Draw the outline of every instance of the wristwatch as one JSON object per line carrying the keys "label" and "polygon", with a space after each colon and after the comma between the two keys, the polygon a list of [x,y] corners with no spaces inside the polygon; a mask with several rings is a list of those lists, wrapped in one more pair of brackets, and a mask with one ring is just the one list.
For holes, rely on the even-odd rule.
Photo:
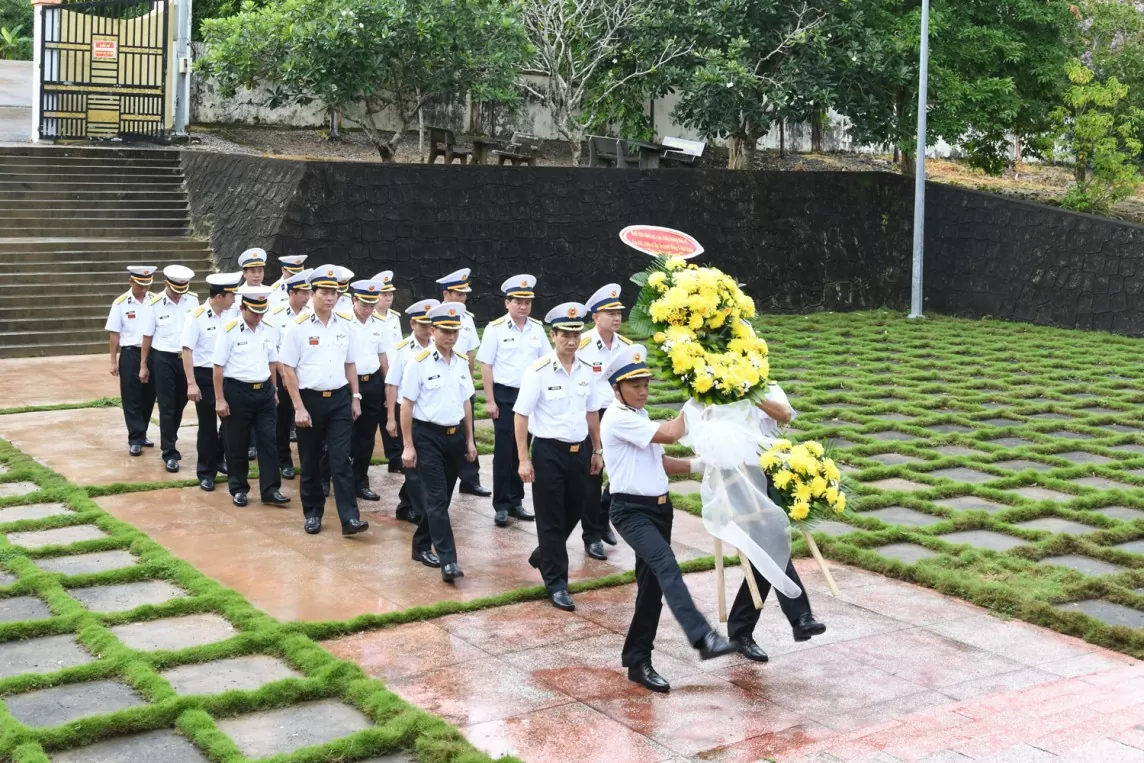
{"label": "wristwatch", "polygon": [[353,393],[352,397],[358,400],[362,400],[362,396],[361,393]]}
{"label": "wristwatch", "polygon": [[595,455],[602,455],[603,451],[602,449],[595,449],[597,450],[593,450],[592,454]]}

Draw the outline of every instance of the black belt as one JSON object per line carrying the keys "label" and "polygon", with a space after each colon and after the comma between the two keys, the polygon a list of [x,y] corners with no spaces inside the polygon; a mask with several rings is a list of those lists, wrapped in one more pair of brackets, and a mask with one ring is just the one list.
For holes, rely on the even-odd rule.
{"label": "black belt", "polygon": [[583,441],[571,443],[552,438],[540,438],[538,437],[533,440],[534,444],[539,443],[552,446],[571,453],[579,453],[584,444]]}
{"label": "black belt", "polygon": [[513,386],[494,382],[494,389],[498,387],[515,392],[519,392],[519,386]]}
{"label": "black belt", "polygon": [[127,351],[141,352],[141,346],[135,345],[120,345],[120,352],[129,352]]}
{"label": "black belt", "polygon": [[358,377],[360,382],[368,382],[377,375],[377,372],[373,372],[375,373],[369,374],[359,375]]}
{"label": "black belt", "polygon": [[618,493],[613,493],[611,497],[615,500],[647,506],[661,506],[669,503],[669,496],[665,494],[658,496],[647,496]]}
{"label": "black belt", "polygon": [[268,380],[261,382],[247,382],[232,378],[225,378],[224,381],[231,384],[236,385],[253,390],[259,390],[269,386],[270,382]]}
{"label": "black belt", "polygon": [[177,358],[182,358],[182,351],[173,352],[175,351],[167,351],[159,350],[152,348],[152,354],[173,356]]}
{"label": "black belt", "polygon": [[426,427],[432,430],[440,432],[447,435],[454,435],[462,428],[460,423],[450,426],[442,425],[418,419],[414,419],[414,425]]}
{"label": "black belt", "polygon": [[347,388],[345,387],[341,387],[333,390],[324,390],[302,389],[298,392],[302,395],[318,396],[324,398],[329,398]]}

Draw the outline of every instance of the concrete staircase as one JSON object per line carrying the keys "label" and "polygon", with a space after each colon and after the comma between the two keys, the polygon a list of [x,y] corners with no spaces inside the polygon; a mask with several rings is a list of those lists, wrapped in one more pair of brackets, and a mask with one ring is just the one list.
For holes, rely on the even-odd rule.
{"label": "concrete staircase", "polygon": [[[103,328],[111,302],[128,288],[126,269],[129,264],[186,265],[197,273],[191,289],[204,298],[203,276],[214,270],[209,244],[190,237],[187,200],[177,151],[148,149],[36,146],[0,149],[0,357],[96,353],[106,351],[107,335]],[[161,290],[162,274],[157,274],[154,292]]]}

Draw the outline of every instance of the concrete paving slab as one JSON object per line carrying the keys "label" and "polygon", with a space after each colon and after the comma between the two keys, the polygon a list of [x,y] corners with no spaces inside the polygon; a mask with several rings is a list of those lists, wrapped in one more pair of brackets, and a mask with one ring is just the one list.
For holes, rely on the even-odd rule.
{"label": "concrete paving slab", "polygon": [[931,515],[908,508],[897,506],[892,506],[871,511],[861,512],[861,516],[875,518],[888,524],[908,526],[925,526],[934,524],[944,521],[944,517]]}
{"label": "concrete paving slab", "polygon": [[828,520],[815,524],[812,529],[812,533],[821,533],[830,536],[835,536],[844,535],[856,531],[857,528],[842,522]]}
{"label": "concrete paving slab", "polygon": [[108,535],[94,525],[76,525],[67,527],[48,530],[8,533],[7,537],[12,544],[26,548],[39,548],[56,545],[68,545],[84,541],[106,539]]}
{"label": "concrete paving slab", "polygon": [[931,450],[944,456],[957,457],[970,457],[987,455],[986,451],[971,448],[959,445],[947,445],[930,448]]}
{"label": "concrete paving slab", "polygon": [[1017,437],[1004,437],[987,441],[991,444],[1007,448],[1016,448],[1028,446],[1034,444],[1033,441]]}
{"label": "concrete paving slab", "polygon": [[1055,421],[1071,420],[1076,417],[1065,414],[1053,412],[1035,414],[1029,417],[1034,420],[1045,421]]}
{"label": "concrete paving slab", "polygon": [[1101,514],[1110,518],[1125,521],[1130,521],[1144,520],[1144,511],[1130,507],[1116,506],[1110,506],[1102,508],[1090,510],[1094,513]]}
{"label": "concrete paving slab", "polygon": [[145,704],[144,700],[128,685],[119,681],[102,680],[89,682],[66,684],[46,689],[8,696],[3,698],[8,710],[15,719],[28,726],[40,728],[57,726],[77,720]]}
{"label": "concrete paving slab", "polygon": [[918,544],[906,543],[895,543],[871,549],[879,554],[907,564],[912,564],[918,561],[940,555],[938,553]]}
{"label": "concrete paving slab", "polygon": [[126,611],[145,605],[158,605],[177,598],[184,598],[190,595],[186,591],[165,581],[152,580],[113,585],[97,586],[67,590],[67,592],[89,610],[106,613]]}
{"label": "concrete paving slab", "polygon": [[0,679],[27,673],[50,674],[67,668],[90,663],[95,659],[78,644],[73,634],[64,634],[17,641],[0,642]]}
{"label": "concrete paving slab", "polygon": [[1065,459],[1075,464],[1082,464],[1101,465],[1114,463],[1115,459],[1085,451],[1070,451],[1056,454],[1055,457]]}
{"label": "concrete paving slab", "polygon": [[179,650],[222,641],[237,634],[237,629],[218,614],[207,613],[112,626],[111,632],[130,648],[144,651],[165,650]]}
{"label": "concrete paving slab", "polygon": [[32,560],[35,565],[44,571],[68,575],[91,574],[120,569],[138,564],[140,560],[128,551],[115,550],[110,551],[42,558]]}
{"label": "concrete paving slab", "polygon": [[933,503],[960,511],[984,511],[991,514],[1010,509],[1010,506],[974,496],[959,496],[951,498],[934,500]]}
{"label": "concrete paving slab", "polygon": [[1139,434],[1144,433],[1144,429],[1136,426],[1132,426],[1117,424],[1100,426],[1100,428],[1106,431],[1117,434]]}
{"label": "concrete paving slab", "polygon": [[1109,449],[1133,456],[1144,455],[1144,445],[1130,444],[1126,444],[1124,445],[1114,446]]}
{"label": "concrete paving slab", "polygon": [[36,520],[66,514],[74,513],[69,507],[62,503],[36,503],[9,507],[0,510],[0,524],[29,520]]}
{"label": "concrete paving slab", "polygon": [[14,622],[24,620],[35,620],[48,618],[52,616],[51,611],[43,600],[34,596],[15,596],[17,597],[0,598],[0,622]]}
{"label": "concrete paving slab", "polygon": [[864,436],[877,441],[887,441],[910,442],[919,439],[914,435],[894,430],[886,430],[877,432],[863,434]]}
{"label": "concrete paving slab", "polygon": [[232,739],[243,754],[250,758],[259,758],[288,753],[301,748],[327,743],[373,726],[369,718],[356,709],[336,700],[321,700],[274,710],[221,719],[217,723],[220,730]]}
{"label": "concrete paving slab", "polygon": [[1140,555],[1144,555],[1144,540],[1137,540],[1115,545],[1111,547],[1111,548],[1121,551]]}
{"label": "concrete paving slab", "polygon": [[1081,535],[1098,532],[1100,528],[1057,517],[1044,517],[1017,523],[1012,526],[1024,529],[1035,530],[1067,535]]}
{"label": "concrete paving slab", "polygon": [[1087,440],[1092,439],[1089,435],[1082,433],[1066,430],[1056,430],[1045,434],[1058,439],[1075,440]]}
{"label": "concrete paving slab", "polygon": [[922,462],[925,460],[914,456],[895,453],[887,453],[865,457],[883,465],[890,466]]}
{"label": "concrete paving slab", "polygon": [[1053,466],[1039,462],[1023,459],[1014,459],[991,463],[991,465],[1000,468],[1017,472],[1026,471],[1044,472],[1057,468]]}
{"label": "concrete paving slab", "polygon": [[1108,624],[1136,629],[1144,628],[1144,612],[1115,603],[1102,600],[1086,600],[1059,605],[1056,608],[1065,611],[1079,611]]}
{"label": "concrete paving slab", "polygon": [[1099,476],[1091,476],[1069,480],[1071,483],[1094,489],[1103,490],[1111,489],[1126,490],[1136,489],[1136,486]]}
{"label": "concrete paving slab", "polygon": [[1116,573],[1124,570],[1124,567],[1081,555],[1067,554],[1056,556],[1047,557],[1040,560],[1041,563],[1067,567],[1086,575],[1097,576]]}
{"label": "concrete paving slab", "polygon": [[25,495],[40,490],[39,486],[33,482],[27,481],[10,482],[0,483],[0,498],[6,498]]}
{"label": "concrete paving slab", "polygon": [[[0,409],[66,403],[80,403],[119,396],[118,381],[107,372],[107,357],[105,353],[100,355],[56,356],[36,358],[0,359]],[[120,431],[124,428],[120,411]]]}
{"label": "concrete paving slab", "polygon": [[17,578],[14,574],[6,571],[0,570],[0,587],[9,585],[15,582]]}
{"label": "concrete paving slab", "polygon": [[977,548],[1002,552],[1027,544],[1025,540],[990,530],[969,530],[949,533],[938,536],[940,539],[951,543],[964,544]]}
{"label": "concrete paving slab", "polygon": [[962,467],[940,469],[927,472],[928,475],[960,482],[971,483],[981,483],[988,482],[1000,479],[1000,477],[984,472],[973,469]]}
{"label": "concrete paving slab", "polygon": [[108,739],[89,746],[53,753],[50,757],[51,763],[124,763],[128,761],[163,763],[208,763],[208,758],[184,737],[171,730],[159,730]]}
{"label": "concrete paving slab", "polygon": [[1034,486],[1027,486],[1025,487],[1007,490],[1006,492],[1019,496],[1028,500],[1037,501],[1049,501],[1057,503],[1066,503],[1075,500],[1077,496],[1046,488]]}
{"label": "concrete paving slab", "polygon": [[915,417],[904,414],[896,413],[883,413],[874,415],[878,420],[898,422],[909,421]]}
{"label": "concrete paving slab", "polygon": [[1007,427],[1019,425],[1021,421],[1004,417],[994,417],[992,418],[984,419],[980,421],[981,424],[992,427]]}
{"label": "concrete paving slab", "polygon": [[928,431],[937,434],[963,433],[973,431],[972,427],[956,424],[941,424],[924,427]]}
{"label": "concrete paving slab", "polygon": [[900,478],[888,478],[864,483],[866,486],[885,491],[919,492],[933,489],[933,486],[926,484]]}
{"label": "concrete paving slab", "polygon": [[292,669],[289,665],[279,658],[265,655],[250,655],[237,658],[182,665],[163,672],[161,676],[169,682],[177,693],[211,695],[233,690],[244,691],[254,691],[269,683],[288,678],[302,678],[302,674]]}

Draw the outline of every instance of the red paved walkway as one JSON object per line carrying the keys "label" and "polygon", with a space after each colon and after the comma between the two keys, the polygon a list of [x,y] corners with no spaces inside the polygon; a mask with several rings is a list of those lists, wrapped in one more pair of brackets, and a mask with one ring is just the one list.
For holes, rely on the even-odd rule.
{"label": "red paved walkway", "polygon": [[[634,594],[631,586],[576,595],[577,613],[561,613],[542,601],[356,635],[326,644],[335,654],[357,661],[402,696],[458,725],[474,744],[492,754],[517,754],[527,761],[754,761],[766,758],[807,763],[921,761],[1144,761],[1144,672],[1139,661],[1025,623],[1002,621],[958,600],[858,570],[835,566],[843,598],[830,598],[812,562],[799,561],[817,614],[829,625],[827,635],[796,645],[776,606],[766,607],[756,637],[773,658],[763,666],[736,656],[700,663],[665,609],[654,664],[673,686],[670,696],[655,695],[627,681],[618,657]],[[701,607],[716,619],[713,574],[688,575],[688,583]]]}

